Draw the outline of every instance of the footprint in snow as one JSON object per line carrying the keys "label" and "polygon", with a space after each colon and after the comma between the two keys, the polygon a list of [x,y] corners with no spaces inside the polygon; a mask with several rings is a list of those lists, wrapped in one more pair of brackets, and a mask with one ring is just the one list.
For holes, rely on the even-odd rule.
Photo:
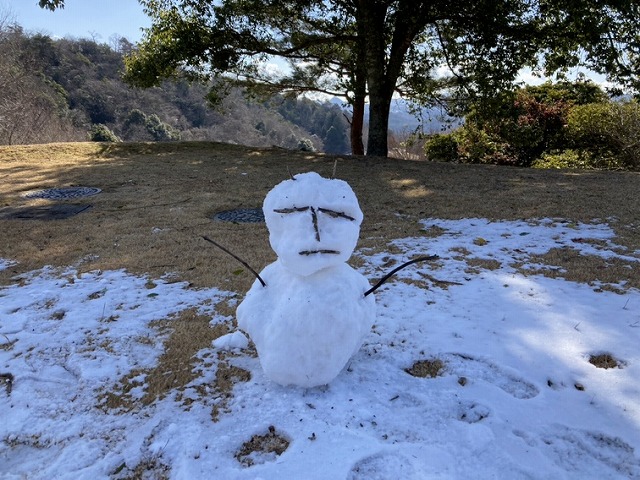
{"label": "footprint in snow", "polygon": [[[550,458],[568,472],[574,471],[579,472],[589,471],[597,478],[640,478],[640,458],[634,453],[634,448],[619,437],[612,437],[600,432],[573,429],[559,424],[542,436],[543,448],[547,451]],[[612,476],[615,471],[620,477]]]}
{"label": "footprint in snow", "polygon": [[458,420],[471,424],[477,423],[483,420],[489,416],[491,412],[489,408],[483,405],[473,402],[464,403],[460,402],[458,409],[458,414],[457,416]]}
{"label": "footprint in snow", "polygon": [[387,480],[391,478],[416,479],[420,478],[416,469],[411,460],[403,455],[394,453],[377,453],[360,460],[354,465],[346,479],[349,480]]}
{"label": "footprint in snow", "polygon": [[456,375],[462,379],[473,381],[482,380],[496,386],[517,399],[529,399],[533,398],[539,394],[539,390],[535,385],[516,375],[507,371],[496,365],[488,361],[461,354],[445,354],[440,356],[446,365],[445,369],[447,373]]}

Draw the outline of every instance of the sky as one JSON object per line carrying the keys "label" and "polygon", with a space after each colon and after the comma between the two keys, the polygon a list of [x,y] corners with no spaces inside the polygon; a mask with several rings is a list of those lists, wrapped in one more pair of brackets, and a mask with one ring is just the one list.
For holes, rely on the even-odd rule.
{"label": "sky", "polygon": [[92,38],[98,41],[108,43],[110,38],[115,35],[125,37],[132,42],[140,40],[142,34],[141,28],[150,26],[149,18],[145,14],[137,0],[65,0],[65,9],[60,9],[53,12],[38,7],[38,0],[0,0],[0,14],[10,14],[26,30],[32,32],[46,33],[53,37],[59,37]]}
{"label": "sky", "polygon": [[[29,32],[47,34],[53,37],[60,37],[91,38],[100,42],[108,43],[113,36],[122,36],[135,43],[141,39],[142,33],[141,29],[150,26],[150,19],[146,16],[137,0],[65,0],[65,9],[60,9],[53,12],[38,7],[38,0],[0,0],[0,16],[8,14]],[[546,79],[533,76],[529,70],[525,69],[520,74],[518,80],[528,84],[536,84],[543,83]],[[588,71],[583,71],[598,84],[608,85],[603,77]],[[285,65],[280,62],[273,62],[274,68],[281,70]],[[571,79],[583,70],[577,70],[569,74]]]}
{"label": "sky", "polygon": [[[564,271],[543,254],[558,249],[637,268],[640,252],[616,245],[614,231],[604,223],[580,224],[561,219],[530,219],[526,221],[491,221],[480,218],[452,220],[428,218],[421,221],[427,235],[389,240],[387,251],[358,251],[359,271],[372,283],[392,267],[416,255],[437,254],[440,260],[406,268],[375,292],[377,317],[361,348],[328,386],[309,388],[281,386],[269,380],[229,315],[217,311],[218,302],[236,303],[245,294],[212,288],[198,289],[174,279],[133,276],[123,270],[79,273],[72,266],[31,271],[0,287],[0,372],[5,380],[0,390],[0,479],[129,479],[144,469],[149,478],[262,480],[303,478],[309,480],[468,479],[620,479],[640,478],[640,308],[640,291],[622,283],[580,282],[562,278]],[[210,326],[227,325],[232,330],[195,353],[187,385],[174,384],[159,396],[147,387],[160,376],[173,373],[160,365],[166,336],[153,321],[176,318],[192,309],[210,320]],[[418,365],[438,359],[442,364],[437,378],[420,378]],[[215,387],[219,369],[226,375],[235,372],[233,390],[226,394]],[[589,359],[605,353],[615,358],[616,368],[597,368]],[[17,262],[11,258],[0,258],[0,270]],[[278,454],[264,447],[277,444],[283,447]],[[151,235],[164,235],[160,228]]]}

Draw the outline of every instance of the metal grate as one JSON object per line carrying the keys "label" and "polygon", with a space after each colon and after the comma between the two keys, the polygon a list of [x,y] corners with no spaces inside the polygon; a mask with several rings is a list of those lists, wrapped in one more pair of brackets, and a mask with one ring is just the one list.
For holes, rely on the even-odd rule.
{"label": "metal grate", "polygon": [[65,188],[54,188],[38,190],[27,192],[21,195],[23,198],[34,199],[65,200],[87,197],[95,195],[101,192],[101,189],[93,187],[67,187]]}
{"label": "metal grate", "polygon": [[91,208],[91,205],[65,204],[55,204],[50,206],[36,207],[8,208],[0,210],[0,218],[9,219],[36,220],[58,220],[67,219]]}
{"label": "metal grate", "polygon": [[214,221],[230,222],[235,223],[260,223],[265,221],[263,212],[261,208],[246,208],[242,209],[238,209],[222,211],[217,213],[212,217]]}

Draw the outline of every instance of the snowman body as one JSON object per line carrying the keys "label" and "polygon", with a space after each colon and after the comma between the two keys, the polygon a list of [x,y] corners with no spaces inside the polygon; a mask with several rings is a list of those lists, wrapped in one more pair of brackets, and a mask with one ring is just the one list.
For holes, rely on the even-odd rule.
{"label": "snowman body", "polygon": [[272,246],[279,258],[260,273],[267,287],[256,281],[237,310],[238,326],[249,334],[255,345],[265,374],[278,384],[310,387],[327,384],[337,376],[354,353],[359,349],[375,318],[375,300],[373,295],[364,296],[369,287],[367,279],[345,263],[353,251],[357,242],[362,216],[355,194],[345,181],[321,178],[317,173],[301,174],[274,187],[265,198],[263,208]]}

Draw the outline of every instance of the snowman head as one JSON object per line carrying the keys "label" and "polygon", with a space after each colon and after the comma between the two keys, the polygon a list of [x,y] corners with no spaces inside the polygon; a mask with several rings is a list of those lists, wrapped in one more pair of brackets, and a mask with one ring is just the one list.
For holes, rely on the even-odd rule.
{"label": "snowman head", "polygon": [[324,178],[314,172],[296,175],[293,179],[284,181],[274,187],[267,195],[262,206],[269,233],[270,244],[287,270],[299,275],[306,276],[321,270],[347,261],[355,248],[359,235],[359,228],[363,218],[356,196],[350,186],[342,180]]}

